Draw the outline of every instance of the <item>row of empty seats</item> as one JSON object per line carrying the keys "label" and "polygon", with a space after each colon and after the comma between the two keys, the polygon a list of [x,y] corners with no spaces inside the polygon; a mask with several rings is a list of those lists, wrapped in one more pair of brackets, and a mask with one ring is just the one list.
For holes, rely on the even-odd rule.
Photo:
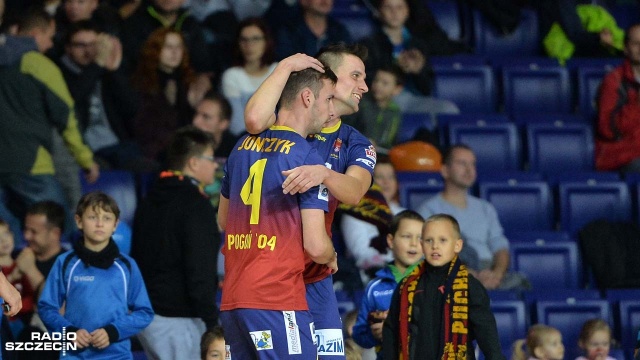
{"label": "row of empty seats", "polygon": [[[443,147],[456,144],[465,144],[471,147],[476,155],[478,172],[526,170],[551,174],[561,171],[592,171],[594,167],[594,142],[593,125],[585,122],[578,116],[534,115],[524,119],[522,123],[510,122],[507,116],[500,114],[491,115],[438,115],[437,126],[434,130],[438,133],[440,143]],[[410,139],[422,128],[433,128],[433,119],[427,114],[405,114],[398,136],[400,142]]]}
{"label": "row of empty seats", "polygon": [[599,86],[603,77],[616,66],[621,63],[622,59],[613,58],[597,59],[574,59],[566,66],[560,66],[556,60],[548,58],[511,57],[506,56],[487,65],[485,57],[469,56],[440,57],[431,59],[435,77],[433,95],[442,99],[450,100],[457,104],[462,112],[482,112],[487,113],[502,111],[510,114],[531,113],[572,113],[576,111],[592,118],[596,112],[596,98]]}
{"label": "row of empty seats", "polygon": [[[635,175],[628,176],[626,181],[620,180],[618,173],[571,173],[557,174],[556,179],[545,180],[537,173],[518,172],[481,177],[478,183],[476,195],[492,203],[496,209],[502,225],[507,233],[534,230],[565,230],[573,237],[582,227],[593,220],[602,219],[613,221],[633,221],[640,215],[640,183]],[[440,173],[398,173],[400,202],[403,207],[416,210],[426,200],[443,190],[444,182]]]}

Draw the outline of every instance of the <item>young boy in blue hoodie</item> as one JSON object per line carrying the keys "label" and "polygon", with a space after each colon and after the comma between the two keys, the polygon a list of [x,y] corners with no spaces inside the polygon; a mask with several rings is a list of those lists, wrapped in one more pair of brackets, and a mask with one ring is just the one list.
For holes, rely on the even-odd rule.
{"label": "young boy in blue hoodie", "polygon": [[[129,338],[145,328],[153,320],[153,312],[141,274],[135,261],[127,255],[121,254],[112,237],[118,223],[120,211],[115,201],[109,196],[100,192],[91,192],[82,197],[77,207],[75,221],[83,236],[74,244],[73,249],[60,255],[57,259],[47,279],[38,304],[40,317],[49,331],[54,332],[75,332],[77,351],[66,351],[69,359],[89,359],[93,358],[110,359],[132,359],[130,342]],[[65,310],[61,316],[60,309],[64,306]]]}
{"label": "young boy in blue hoodie", "polygon": [[[368,283],[353,330],[353,340],[363,348],[371,348],[375,346],[379,352],[382,336],[382,326],[390,306],[392,295],[399,282],[413,270],[423,256],[420,242],[424,220],[422,216],[413,210],[406,210],[396,214],[391,223],[390,232],[387,236],[387,243],[393,254],[394,260],[376,273],[376,277]],[[382,353],[378,352],[378,356],[381,360]]]}

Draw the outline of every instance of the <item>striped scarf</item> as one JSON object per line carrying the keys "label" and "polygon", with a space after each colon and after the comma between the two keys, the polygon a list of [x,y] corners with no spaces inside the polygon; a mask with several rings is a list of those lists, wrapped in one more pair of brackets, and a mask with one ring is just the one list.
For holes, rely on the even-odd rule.
{"label": "striped scarf", "polygon": [[[450,264],[445,283],[437,289],[446,296],[442,313],[444,318],[442,331],[444,344],[442,360],[466,360],[468,337],[468,280],[469,276],[466,268],[456,255]],[[409,346],[410,342],[409,325],[411,321],[415,293],[420,277],[425,271],[427,261],[423,261],[400,283],[400,320],[399,333],[400,343],[399,360],[409,360]]]}

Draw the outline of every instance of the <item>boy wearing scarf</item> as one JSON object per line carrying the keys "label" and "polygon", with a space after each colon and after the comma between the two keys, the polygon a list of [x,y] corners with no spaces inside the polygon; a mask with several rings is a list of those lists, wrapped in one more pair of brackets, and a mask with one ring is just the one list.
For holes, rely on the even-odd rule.
{"label": "boy wearing scarf", "polygon": [[383,353],[384,359],[408,360],[413,359],[439,359],[458,360],[475,359],[472,341],[476,340],[486,360],[505,360],[499,341],[495,319],[490,310],[490,300],[485,289],[479,281],[469,274],[467,269],[458,257],[463,245],[457,220],[449,215],[443,214],[436,214],[427,219],[423,228],[422,239],[422,248],[425,258],[408,276],[404,278],[394,293],[388,315],[383,327]]}
{"label": "boy wearing scarf", "polygon": [[[71,359],[108,358],[124,358],[132,356],[129,338],[144,329],[152,320],[154,315],[141,274],[135,261],[127,255],[121,254],[112,237],[117,225],[120,211],[115,201],[109,196],[100,192],[92,192],[83,196],[78,205],[75,217],[76,223],[83,236],[74,244],[73,249],[59,256],[48,276],[38,305],[40,317],[49,331],[64,333],[75,333],[77,350],[69,350],[66,355]],[[64,315],[59,313],[64,306]]]}

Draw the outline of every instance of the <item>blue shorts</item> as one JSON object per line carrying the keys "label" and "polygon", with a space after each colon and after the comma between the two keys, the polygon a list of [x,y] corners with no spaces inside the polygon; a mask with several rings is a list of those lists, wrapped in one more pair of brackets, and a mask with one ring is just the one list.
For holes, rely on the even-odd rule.
{"label": "blue shorts", "polygon": [[333,281],[331,275],[324,279],[314,283],[306,284],[306,296],[310,312],[313,317],[315,325],[315,341],[317,346],[319,359],[328,359],[332,360],[345,359],[343,334],[342,329],[342,323],[338,308],[337,300],[333,286]]}
{"label": "blue shorts", "polygon": [[272,360],[293,358],[295,359],[314,360],[318,357],[313,338],[313,320],[309,311],[284,311],[249,309],[235,309],[228,311],[221,311],[220,317],[224,331],[225,343],[230,346],[231,359],[267,359]]}

